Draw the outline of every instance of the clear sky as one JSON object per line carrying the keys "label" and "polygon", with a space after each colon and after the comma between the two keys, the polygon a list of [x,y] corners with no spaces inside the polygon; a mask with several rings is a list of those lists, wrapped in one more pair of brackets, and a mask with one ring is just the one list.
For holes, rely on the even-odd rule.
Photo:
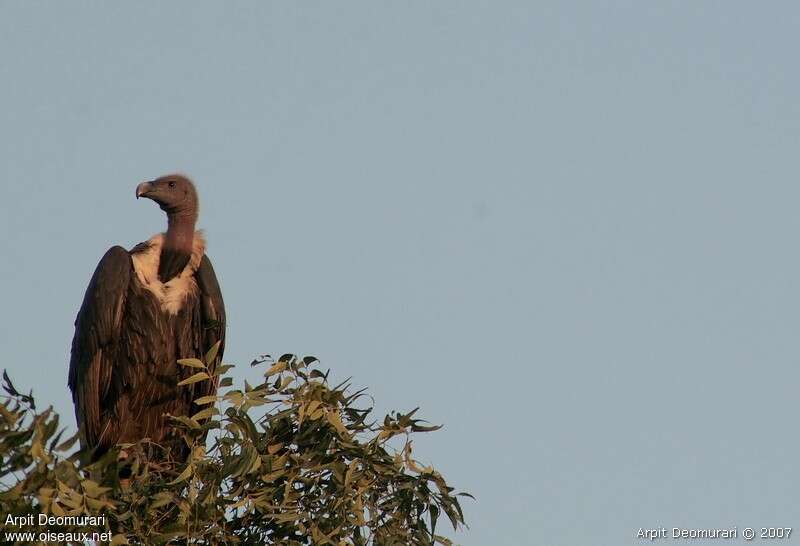
{"label": "clear sky", "polygon": [[464,502],[471,530],[456,537],[462,545],[635,545],[638,527],[800,527],[798,414],[800,290],[798,147],[800,139],[800,8],[795,2],[79,2],[0,2],[0,292],[0,348],[12,378],[70,418],[73,412],[65,379],[74,318],[97,260],[114,243],[129,247],[164,229],[165,217],[152,202],[133,199],[137,183],[174,170],[189,173],[198,185],[211,256],[224,291],[229,319],[227,359],[243,378],[253,355],[289,352],[317,355],[339,377],[370,388],[380,410],[422,408],[421,414],[446,428],[418,440],[417,454],[479,500]]}

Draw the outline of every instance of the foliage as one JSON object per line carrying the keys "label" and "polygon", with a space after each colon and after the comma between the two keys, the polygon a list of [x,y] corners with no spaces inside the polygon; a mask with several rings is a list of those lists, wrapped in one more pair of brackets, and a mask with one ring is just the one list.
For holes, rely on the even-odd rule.
{"label": "foliage", "polygon": [[[173,461],[149,440],[119,446],[92,464],[86,451],[72,451],[78,435],[65,439],[52,407],[38,413],[32,395],[20,394],[4,373],[4,402],[0,407],[0,507],[2,531],[68,533],[59,538],[64,542],[83,543],[80,533],[106,531],[114,544],[272,544],[291,545],[328,544],[338,546],[451,544],[450,540],[437,534],[439,515],[446,516],[455,530],[464,524],[458,496],[435,469],[418,464],[411,455],[411,434],[436,430],[415,417],[417,409],[406,414],[392,413],[379,422],[371,422],[372,408],[364,391],[353,391],[348,382],[331,387],[326,373],[314,368],[316,358],[285,355],[275,361],[267,357],[255,360],[251,365],[265,370],[260,384],[234,389],[225,364],[212,373],[205,363],[214,361],[215,349],[203,360],[189,358],[178,363],[198,370],[185,383],[204,380],[220,381],[219,395],[196,400],[197,414],[170,419],[191,449],[188,460]],[[43,526],[38,523],[39,513],[63,518]],[[5,526],[9,514],[16,516],[36,515],[32,521],[20,518]],[[81,515],[104,516],[102,522],[68,517]]]}

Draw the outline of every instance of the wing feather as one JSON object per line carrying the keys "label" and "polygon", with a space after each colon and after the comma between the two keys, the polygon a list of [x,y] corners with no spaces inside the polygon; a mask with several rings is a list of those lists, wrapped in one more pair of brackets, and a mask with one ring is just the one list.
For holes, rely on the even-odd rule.
{"label": "wing feather", "polygon": [[[201,312],[203,328],[202,340],[203,350],[208,351],[215,343],[220,342],[220,346],[215,361],[209,367],[212,372],[222,360],[225,342],[226,315],[221,290],[211,262],[207,255],[204,255],[195,274],[199,290]],[[200,385],[208,384],[209,388],[206,394],[210,394],[217,389],[217,382],[204,382]]]}
{"label": "wing feather", "polygon": [[103,432],[102,427],[103,401],[109,390],[116,352],[119,344],[123,309],[132,271],[132,263],[128,251],[118,245],[108,250],[99,263],[87,288],[82,305],[75,321],[75,333],[73,338],[68,380],[74,402],[77,422],[85,443],[92,447],[96,446]]}

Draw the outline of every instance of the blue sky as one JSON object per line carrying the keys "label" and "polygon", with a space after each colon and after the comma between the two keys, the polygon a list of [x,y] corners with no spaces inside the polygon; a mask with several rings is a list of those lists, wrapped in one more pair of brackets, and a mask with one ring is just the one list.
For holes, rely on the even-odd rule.
{"label": "blue sky", "polygon": [[163,214],[151,203],[133,199],[136,184],[173,170],[189,173],[197,182],[202,204],[200,221],[225,295],[229,320],[227,359],[243,378],[253,355],[289,352],[317,355],[338,376],[369,387],[381,411],[422,407],[421,414],[446,428],[417,441],[416,454],[479,499],[464,506],[472,529],[456,537],[461,545],[635,545],[638,527],[798,526],[797,408],[798,366],[798,147],[800,119],[797,59],[800,7],[790,2],[498,2],[115,3],[76,2],[0,2],[0,228],[1,347],[10,375],[66,416],[73,414],[66,379],[72,323],[96,262],[112,244],[132,246],[164,228]]}

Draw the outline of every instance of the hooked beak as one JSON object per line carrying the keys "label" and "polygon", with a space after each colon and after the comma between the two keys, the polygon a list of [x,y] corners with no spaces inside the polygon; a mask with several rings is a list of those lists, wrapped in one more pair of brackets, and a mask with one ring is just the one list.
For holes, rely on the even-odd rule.
{"label": "hooked beak", "polygon": [[139,184],[136,188],[135,194],[137,199],[142,196],[147,197],[147,193],[148,193],[154,189],[152,182],[144,182]]}

